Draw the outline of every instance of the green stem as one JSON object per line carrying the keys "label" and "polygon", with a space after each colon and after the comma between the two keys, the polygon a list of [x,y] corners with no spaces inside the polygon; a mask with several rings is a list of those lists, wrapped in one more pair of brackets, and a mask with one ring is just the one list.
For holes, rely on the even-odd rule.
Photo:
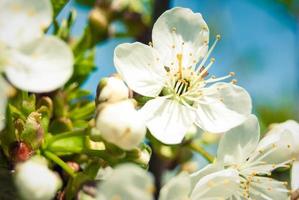
{"label": "green stem", "polygon": [[194,143],[190,143],[189,145],[190,149],[196,152],[201,154],[205,159],[211,163],[213,162],[215,158],[201,146]]}
{"label": "green stem", "polygon": [[58,165],[66,172],[72,177],[75,177],[76,174],[74,170],[70,167],[61,159],[56,155],[53,153],[49,151],[44,151],[43,153],[45,157],[46,157],[54,162]]}
{"label": "green stem", "polygon": [[54,136],[49,139],[47,143],[50,144],[58,140],[70,137],[79,136],[84,134],[85,129],[80,129],[72,131],[71,131],[59,134]]}

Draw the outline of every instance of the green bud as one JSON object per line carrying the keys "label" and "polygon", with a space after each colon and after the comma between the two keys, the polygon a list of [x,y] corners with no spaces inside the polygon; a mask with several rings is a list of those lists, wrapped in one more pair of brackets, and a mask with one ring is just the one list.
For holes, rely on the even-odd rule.
{"label": "green bud", "polygon": [[28,117],[25,123],[23,132],[22,132],[20,136],[20,140],[25,142],[30,145],[33,149],[37,149],[41,144],[43,142],[44,136],[44,131],[40,123],[41,121],[41,114],[37,112],[32,112]]}

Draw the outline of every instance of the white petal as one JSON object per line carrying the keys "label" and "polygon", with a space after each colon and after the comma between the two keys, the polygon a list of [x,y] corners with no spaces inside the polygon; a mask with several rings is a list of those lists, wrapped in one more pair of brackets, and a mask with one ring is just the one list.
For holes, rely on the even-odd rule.
{"label": "white petal", "polygon": [[287,200],[289,191],[284,183],[285,182],[280,182],[273,179],[272,178],[262,177],[253,176],[250,183],[249,192],[250,199],[265,200]]}
{"label": "white petal", "polygon": [[117,46],[114,52],[114,63],[118,72],[131,89],[140,94],[145,96],[154,97],[158,96],[164,86],[166,72],[163,65],[160,60],[158,54],[152,47],[136,42],[131,44],[127,43],[123,44]]}
{"label": "white petal", "polygon": [[246,121],[242,124],[236,127],[225,133],[220,141],[218,148],[217,159],[218,162],[222,162],[225,166],[233,164],[239,164],[244,162],[249,156],[252,152],[254,152],[258,144],[260,136],[260,129],[259,125],[258,120],[255,115],[250,115]]}
{"label": "white petal", "polygon": [[[183,58],[183,67],[188,67],[193,65],[203,58],[207,51],[209,38],[209,30],[207,25],[202,17],[200,13],[193,13],[190,9],[177,7],[179,8],[174,8],[165,12],[159,17],[154,25],[152,33],[152,38],[154,47],[158,50],[164,61],[165,65],[170,67],[172,61],[176,65],[178,64],[176,54],[182,54]],[[197,61],[194,64],[193,61]]]}
{"label": "white petal", "polygon": [[222,133],[227,131],[239,125],[245,121],[247,117],[246,115],[240,114],[235,111],[228,109],[225,104],[218,99],[206,97],[202,97],[202,102],[197,105],[197,118],[195,122],[202,129],[211,133]]}
{"label": "white petal", "polygon": [[173,178],[167,183],[162,188],[160,191],[159,200],[179,200],[188,199],[188,196],[191,190],[191,186],[190,179],[189,175],[185,173],[181,173]]}
{"label": "white petal", "polygon": [[252,101],[250,96],[248,92],[243,88],[231,83],[219,82],[210,86],[210,87],[207,89],[216,91],[217,92],[210,94],[212,95],[208,95],[209,97],[213,97],[217,99],[221,99],[221,100],[227,108],[236,112],[240,114],[247,115],[251,114],[252,110]]}
{"label": "white petal", "polygon": [[98,188],[97,195],[97,200],[125,199],[130,200],[152,200],[153,193],[154,187],[153,182],[153,178],[148,172],[137,166],[132,164],[124,164],[115,168],[110,177],[107,177],[106,181],[101,182]]}
{"label": "white petal", "polygon": [[176,144],[180,143],[183,139],[189,127],[193,124],[195,117],[195,111],[181,104],[176,101],[163,98],[157,98],[147,102],[141,109],[140,111],[146,120],[146,124],[151,133],[155,137],[160,141],[166,144]]}
{"label": "white petal", "polygon": [[295,142],[297,147],[298,155],[299,157],[299,123],[293,120],[289,120],[282,123],[272,124],[270,130],[266,133],[269,134],[280,134],[284,132],[289,132],[293,135],[294,141]]}
{"label": "white petal", "polygon": [[10,82],[17,87],[23,90],[39,93],[42,92],[48,92],[56,89],[64,85],[68,81],[72,74],[73,70],[73,55],[68,45],[61,40],[55,37],[51,36],[46,36],[34,41],[31,43],[23,46],[17,50],[11,51],[9,62],[5,68],[5,72]]}
{"label": "white petal", "polygon": [[223,167],[217,163],[213,164],[210,164],[206,166],[200,170],[191,174],[190,176],[191,178],[191,182],[192,188],[194,188],[198,181],[202,179],[203,177],[215,172],[219,171],[223,169]]}
{"label": "white petal", "polygon": [[293,190],[295,190],[299,189],[299,161],[297,161],[293,163],[291,174],[291,186]]}
{"label": "white petal", "polygon": [[251,173],[260,174],[267,174],[277,168],[282,167],[287,167],[294,157],[295,148],[294,141],[292,134],[288,132],[285,132],[279,135],[277,134],[271,134],[266,136],[260,141],[256,150],[251,156],[248,160],[248,164],[251,166],[246,169],[242,170],[242,173],[251,174]]}
{"label": "white petal", "polygon": [[6,44],[11,47],[16,47],[39,37],[43,34],[43,30],[50,25],[52,18],[52,6],[50,0],[1,0],[0,3],[0,41]]}
{"label": "white petal", "polygon": [[5,115],[7,99],[7,94],[8,86],[5,80],[0,76],[0,96],[1,94],[0,99],[0,131],[4,128],[5,124]]}
{"label": "white petal", "polygon": [[247,91],[240,87],[230,83],[225,83],[219,82],[205,89],[202,94],[207,93],[203,99],[206,102],[203,104],[198,104],[198,113],[197,124],[202,128],[207,131],[215,133],[224,132],[244,122],[244,121],[251,112],[252,108],[252,104],[250,96]]}
{"label": "white petal", "polygon": [[220,199],[224,199],[228,198],[233,195],[233,193],[237,191],[239,187],[239,175],[237,170],[231,169],[226,169],[228,170],[224,170],[217,172],[213,173],[202,178],[196,185],[191,194],[191,199],[194,200],[203,200]]}

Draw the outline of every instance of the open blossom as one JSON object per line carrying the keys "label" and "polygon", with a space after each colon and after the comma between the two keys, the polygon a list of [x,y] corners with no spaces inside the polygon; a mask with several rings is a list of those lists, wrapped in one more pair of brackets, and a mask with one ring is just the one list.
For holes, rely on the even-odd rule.
{"label": "open blossom", "polygon": [[287,132],[293,135],[293,137],[295,145],[295,153],[294,157],[295,161],[293,164],[291,174],[291,186],[293,190],[295,190],[299,188],[299,123],[293,120],[289,120],[282,123],[275,124],[271,125],[271,127],[267,135],[273,135],[272,137],[276,136],[274,135],[278,135],[278,136]]}
{"label": "open blossom", "polygon": [[219,35],[212,47],[208,51],[209,30],[207,25],[201,15],[184,8],[175,8],[165,12],[159,17],[153,28],[152,38],[153,42],[152,46],[145,45],[137,42],[129,44],[129,43],[119,45],[115,50],[114,55],[114,61],[117,71],[132,90],[144,96],[153,97],[139,110],[146,118],[147,127],[156,138],[166,144],[175,144],[181,142],[188,128],[194,123],[204,130],[215,133],[224,132],[242,123],[251,112],[251,100],[249,94],[242,88],[231,83],[217,82],[231,77],[235,74],[233,72],[226,76],[217,78],[213,76],[208,77],[208,71],[214,62],[213,58],[209,64],[205,64],[216,44],[219,39]]}
{"label": "open blossom", "polygon": [[267,199],[277,200],[288,199],[289,191],[286,186],[286,182],[280,182],[268,177],[272,171],[278,168],[284,167],[288,168],[292,160],[295,148],[292,135],[288,131],[281,134],[267,136],[259,141],[260,133],[258,121],[255,116],[251,116],[241,125],[232,129],[224,135],[219,144],[217,156],[217,162],[208,166],[202,170],[192,174],[193,184],[201,177],[219,170],[228,169],[234,170],[239,174],[240,184],[238,188],[229,199],[250,199],[269,200]]}
{"label": "open blossom", "polygon": [[0,24],[1,28],[0,35],[0,68],[3,68],[6,76],[13,85],[23,90],[40,93],[41,92],[48,92],[57,89],[66,83],[72,74],[73,70],[73,55],[68,45],[57,37],[44,35],[44,31],[51,23],[53,16],[52,6],[50,0],[31,0],[27,1],[19,0],[0,0]]}

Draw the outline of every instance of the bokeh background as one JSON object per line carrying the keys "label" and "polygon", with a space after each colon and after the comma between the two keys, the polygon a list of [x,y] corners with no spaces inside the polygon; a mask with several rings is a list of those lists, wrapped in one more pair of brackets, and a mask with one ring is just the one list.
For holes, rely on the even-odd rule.
{"label": "bokeh background", "polygon": [[[177,6],[190,8],[195,12],[201,12],[210,28],[210,35],[211,41],[215,38],[216,34],[221,34],[222,39],[214,51],[212,56],[216,58],[216,62],[210,72],[218,76],[226,74],[231,71],[236,72],[237,76],[238,84],[246,88],[252,95],[254,102],[254,111],[259,117],[263,128],[274,122],[280,122],[290,118],[299,119],[298,99],[299,95],[299,0],[170,0],[170,7],[175,7]],[[85,83],[84,88],[90,90],[94,95],[98,83],[101,78],[109,75],[115,72],[113,61],[113,52],[115,47],[121,43],[134,41],[134,38],[118,38],[110,39],[97,45],[95,63],[97,68]],[[88,20],[89,13],[92,8],[93,1],[89,0],[86,1],[82,0],[79,1],[71,0],[58,17],[60,19],[66,17],[69,11],[74,8],[77,10],[77,19],[72,29],[72,33],[75,37],[81,35]]]}

